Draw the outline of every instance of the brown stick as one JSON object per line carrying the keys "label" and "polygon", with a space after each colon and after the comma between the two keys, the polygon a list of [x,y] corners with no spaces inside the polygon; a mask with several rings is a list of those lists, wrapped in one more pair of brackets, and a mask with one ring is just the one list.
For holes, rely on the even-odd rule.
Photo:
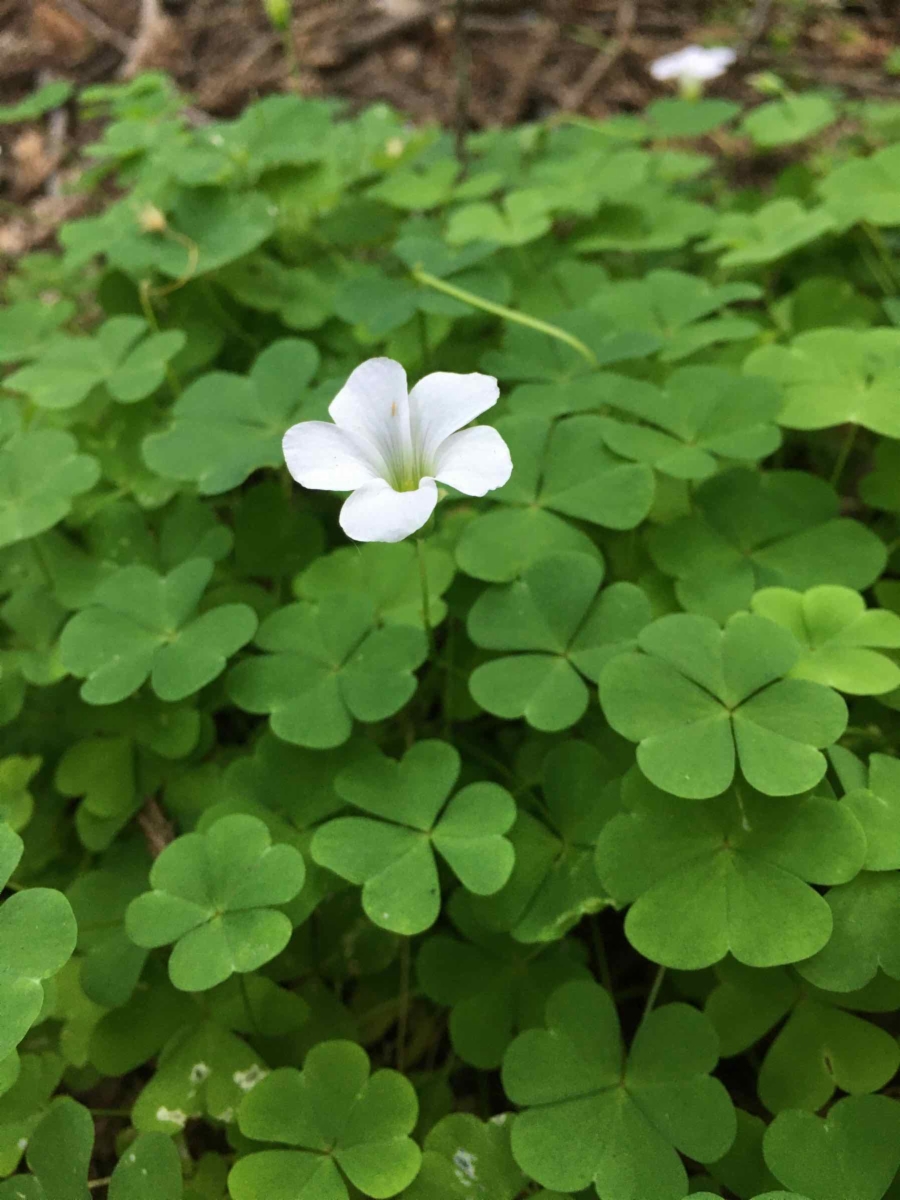
{"label": "brown stick", "polygon": [[525,102],[535,74],[541,67],[545,58],[556,41],[559,33],[558,22],[552,19],[545,19],[538,24],[535,37],[520,61],[517,69],[511,80],[499,109],[496,123],[500,125],[512,124],[517,120]]}
{"label": "brown stick", "polygon": [[137,822],[143,833],[149,853],[153,859],[157,859],[162,852],[175,838],[175,832],[174,827],[166,815],[158,801],[154,796],[150,796],[145,801],[137,816]]}
{"label": "brown stick", "polygon": [[96,38],[100,41],[110,44],[126,56],[131,50],[131,40],[125,35],[111,26],[80,0],[55,0],[56,4],[67,12]]}
{"label": "brown stick", "polygon": [[569,88],[562,98],[561,106],[565,109],[575,111],[579,110],[628,46],[636,22],[637,12],[637,0],[620,0],[616,18],[615,33],[608,46],[595,57],[576,84]]}

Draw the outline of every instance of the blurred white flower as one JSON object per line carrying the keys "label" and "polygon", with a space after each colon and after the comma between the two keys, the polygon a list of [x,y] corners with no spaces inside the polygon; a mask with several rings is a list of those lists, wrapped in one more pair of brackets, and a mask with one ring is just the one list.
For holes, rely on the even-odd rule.
{"label": "blurred white flower", "polygon": [[283,451],[290,475],[306,488],[352,492],[340,511],[340,527],[355,541],[398,542],[425,525],[438,500],[437,481],[466,494],[479,497],[507,482],[513,469],[509,451],[501,435],[493,427],[462,428],[496,403],[499,391],[495,378],[486,375],[437,372],[422,378],[408,394],[406,374],[401,364],[386,358],[374,358],[356,367],[328,409],[334,424],[322,421],[300,422],[284,434]]}
{"label": "blurred white flower", "polygon": [[650,74],[659,81],[677,80],[682,86],[702,83],[720,77],[736,60],[736,52],[729,47],[722,46],[706,48],[694,45],[689,45],[681,50],[658,58],[650,66]]}

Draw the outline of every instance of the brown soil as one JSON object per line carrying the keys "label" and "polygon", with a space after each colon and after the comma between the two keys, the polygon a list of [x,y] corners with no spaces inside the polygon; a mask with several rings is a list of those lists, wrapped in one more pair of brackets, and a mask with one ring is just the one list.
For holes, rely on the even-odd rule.
{"label": "brown soil", "polygon": [[[417,120],[478,128],[536,118],[560,108],[596,116],[637,109],[669,89],[652,81],[647,66],[656,57],[692,41],[735,45],[739,63],[709,89],[711,94],[749,100],[756,95],[747,80],[758,70],[774,70],[796,87],[835,85],[851,95],[900,99],[900,78],[884,68],[900,37],[900,2],[896,0],[534,0],[294,0],[289,35],[280,35],[268,21],[264,0],[0,0],[0,103],[14,102],[48,79],[65,78],[82,85],[125,78],[150,67],[169,70],[201,114],[232,115],[255,96],[276,90],[342,97],[353,107],[384,100]],[[18,218],[0,220],[0,259],[46,240],[80,201],[67,193],[66,167],[76,146],[92,133],[62,113],[31,126],[0,126],[0,210],[20,210]],[[460,111],[458,78],[468,59],[468,98]],[[458,11],[463,10],[464,39],[456,38]]]}

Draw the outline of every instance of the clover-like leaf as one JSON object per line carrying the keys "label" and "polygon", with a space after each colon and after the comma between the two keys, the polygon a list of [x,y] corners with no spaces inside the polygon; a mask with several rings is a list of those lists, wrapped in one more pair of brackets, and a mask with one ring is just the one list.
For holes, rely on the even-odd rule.
{"label": "clover-like leaf", "polygon": [[172,423],[167,430],[149,435],[143,443],[143,457],[148,466],[164,478],[196,483],[201,495],[215,495],[238,487],[254,471],[264,467],[275,468],[282,464],[281,438],[308,399],[308,385],[318,367],[319,355],[312,343],[302,339],[284,339],[272,343],[257,357],[247,377],[216,370],[199,377],[181,395],[171,410]]}
{"label": "clover-like leaf", "polygon": [[486,589],[474,604],[468,618],[468,633],[474,643],[483,648],[518,651],[515,655],[494,659],[476,668],[470,679],[470,691],[477,702],[489,711],[510,720],[523,716],[531,726],[547,732],[568,728],[583,716],[590,697],[583,676],[595,681],[607,660],[634,645],[635,637],[651,616],[649,602],[639,587],[622,581],[598,593],[603,572],[601,564],[585,555],[569,553],[546,556],[527,569],[520,580],[507,586]]}
{"label": "clover-like leaf", "polygon": [[513,1156],[526,1173],[548,1189],[577,1190],[593,1184],[602,1200],[681,1200],[687,1190],[687,1175],[678,1153],[707,1162],[723,1156],[734,1140],[736,1126],[733,1106],[722,1084],[709,1076],[718,1059],[717,1039],[711,1024],[701,1013],[681,1003],[655,1009],[642,1023],[626,1057],[614,1004],[608,994],[595,983],[575,981],[560,986],[547,1003],[546,1030],[528,1030],[518,1036],[505,1054],[502,1077],[507,1096],[526,1110],[517,1115],[512,1132]]}
{"label": "clover-like leaf", "polygon": [[469,894],[457,890],[446,909],[465,941],[441,933],[427,939],[422,947],[415,966],[423,993],[438,1004],[450,1006],[449,1031],[454,1051],[464,1061],[485,1071],[498,1068],[504,1051],[516,1032],[542,1024],[545,1001],[556,987],[570,979],[591,977],[574,944],[563,940],[551,945],[525,948],[505,934],[492,933],[478,922]]}
{"label": "clover-like leaf", "polygon": [[864,872],[848,882],[830,889],[825,898],[832,914],[833,932],[826,946],[796,966],[800,974],[818,987],[841,992],[862,988],[874,978],[880,968],[893,979],[900,979],[900,946],[896,934],[900,921],[900,873],[892,872]]}
{"label": "clover-like leaf", "polygon": [[607,446],[622,458],[645,463],[674,478],[701,480],[717,472],[728,459],[754,462],[776,451],[781,440],[776,421],[782,401],[775,387],[759,387],[757,382],[717,367],[701,366],[676,369],[668,380],[664,391],[647,385],[619,387],[609,403],[641,422],[632,424],[613,417],[604,418],[604,436]]}
{"label": "clover-like leaf", "polygon": [[200,689],[223,672],[228,658],[250,640],[257,626],[255,611],[245,604],[229,604],[210,609],[199,616],[192,616],[213,573],[213,563],[206,558],[189,559],[163,578],[145,566],[123,567],[113,573],[95,590],[92,605],[73,616],[64,629],[59,643],[62,662],[71,673],[84,679],[80,694],[90,704],[113,704],[133,694],[149,678],[154,692],[163,700],[178,701]]}
{"label": "clover-like leaf", "polygon": [[314,1047],[307,1056],[302,1071],[289,1067],[277,1069],[255,1086],[239,1107],[238,1123],[245,1138],[284,1145],[291,1149],[267,1149],[240,1157],[228,1177],[229,1193],[239,1200],[348,1200],[348,1183],[366,1196],[380,1199],[396,1195],[415,1178],[421,1163],[421,1152],[409,1136],[417,1119],[418,1105],[413,1085],[394,1070],[379,1070],[370,1075],[369,1058],[361,1047],[347,1041],[327,1041]]}
{"label": "clover-like leaf", "polygon": [[4,381],[4,387],[26,394],[37,407],[51,409],[69,409],[86,399],[94,389],[104,385],[111,396],[122,403],[132,403],[151,395],[165,380],[167,364],[185,345],[186,336],[180,329],[148,334],[148,324],[137,316],[115,316],[105,322],[92,337],[57,336],[48,341],[45,349],[35,361],[15,372]]}
{"label": "clover-like leaf", "polygon": [[139,1135],[121,1157],[110,1179],[108,1193],[109,1200],[183,1200],[183,1179],[180,1156],[173,1140],[160,1132],[148,1132]]}
{"label": "clover-like leaf", "polygon": [[900,1166],[900,1103],[885,1096],[845,1097],[833,1106],[824,1120],[812,1113],[793,1111],[781,1112],[768,1128],[764,1141],[764,1151],[767,1164],[781,1183],[788,1187],[802,1189],[818,1200],[881,1200]]}
{"label": "clover-like leaf", "polygon": [[900,616],[886,609],[867,609],[864,598],[852,589],[823,585],[802,593],[785,588],[765,588],[756,593],[752,601],[752,610],[789,630],[803,648],[803,652],[788,674],[793,678],[808,679],[850,694],[859,695],[882,694],[900,686],[900,668],[891,658],[877,652],[882,649],[900,650]]}
{"label": "clover-like leaf", "polygon": [[[859,776],[855,779],[844,778],[846,793],[842,802],[853,812],[865,831],[867,839],[867,853],[864,865],[867,871],[888,871],[900,869],[900,762],[893,756],[874,753],[869,757],[868,768],[857,762]],[[850,758],[849,751],[842,754]]]}
{"label": "clover-like leaf", "polygon": [[887,437],[900,438],[900,414],[897,410],[896,395],[900,380],[900,330],[886,328],[863,330],[833,328],[809,330],[797,336],[789,346],[770,345],[753,352],[745,362],[745,371],[774,379],[784,389],[785,403],[778,420],[784,427],[808,430],[849,423],[857,424]]}
{"label": "clover-like leaf", "polygon": [[16,434],[0,448],[0,546],[5,546],[34,536],[53,527],[70,512],[74,498],[90,490],[99,479],[100,469],[95,457],[80,453],[74,437],[62,429],[36,429]]}
{"label": "clover-like leaf", "polygon": [[78,946],[80,953],[79,982],[86,996],[94,1003],[109,1008],[119,1007],[127,1002],[139,980],[147,957],[147,951],[131,942],[125,931],[124,923],[127,906],[145,887],[147,870],[146,857],[141,848],[120,847],[115,869],[110,865],[80,875],[68,889],[67,895],[78,923]]}
{"label": "clover-like leaf", "polygon": [[825,207],[844,228],[862,220],[877,226],[894,226],[900,224],[900,148],[892,144],[865,158],[853,158],[838,164],[819,181],[818,190],[824,199]]}
{"label": "clover-like leaf", "polygon": [[11,755],[0,759],[0,820],[16,833],[24,828],[31,819],[34,809],[34,798],[29,787],[31,781],[41,768],[42,760],[39,756]]}
{"label": "clover-like leaf", "polygon": [[501,889],[512,871],[515,852],[505,836],[516,819],[516,803],[507,791],[495,783],[471,783],[450,798],[461,768],[459,753],[446,742],[430,740],[415,743],[399,762],[384,756],[362,760],[338,774],[335,787],[344,800],[372,815],[339,817],[319,827],[312,841],[314,861],[356,884],[363,884],[362,903],[367,916],[379,926],[411,937],[433,925],[440,911],[440,890],[435,851],[443,858],[466,889],[478,895],[489,895]]}
{"label": "clover-like leaf", "polygon": [[672,194],[671,188],[657,182],[633,190],[622,202],[611,202],[602,206],[595,221],[589,222],[578,233],[574,242],[575,249],[581,253],[611,250],[636,251],[655,251],[676,249],[706,234],[716,217],[711,207]]}
{"label": "clover-like leaf", "polygon": [[724,1057],[745,1051],[787,1017],[768,1049],[759,1072],[758,1088],[761,1101],[773,1114],[792,1107],[816,1112],[829,1102],[836,1088],[853,1095],[879,1091],[893,1076],[900,1065],[900,1047],[888,1032],[848,1011],[891,1011],[900,997],[900,986],[884,978],[864,991],[842,994],[802,986],[794,975],[782,967],[759,971],[726,958],[717,968],[720,983],[707,1000],[705,1010],[719,1032]]}
{"label": "clover-like leaf", "polygon": [[40,1189],[34,1194],[35,1200],[90,1200],[88,1177],[94,1143],[94,1123],[90,1111],[70,1097],[63,1096],[55,1098],[27,1141],[27,1162]]}
{"label": "clover-like leaf", "polygon": [[382,720],[400,710],[416,690],[415,670],[426,656],[427,644],[423,631],[407,625],[375,626],[375,600],[359,593],[331,593],[318,605],[302,601],[277,610],[262,622],[255,642],[266,654],[242,662],[229,674],[228,691],[235,704],[249,712],[269,714],[271,727],[278,737],[295,744],[323,750],[343,744],[350,736],[354,718],[367,723]]}
{"label": "clover-like leaf", "polygon": [[[62,968],[75,950],[77,930],[71,906],[62,893],[51,888],[33,887],[15,893],[0,905],[0,1062],[12,1052],[40,1014],[44,1001],[43,982]],[[23,852],[22,840],[5,824],[0,824],[0,887],[6,885]]]}
{"label": "clover-like leaf", "polygon": [[722,797],[690,806],[648,784],[639,774],[633,772],[622,789],[627,810],[611,819],[597,842],[596,865],[600,881],[618,903],[632,903],[624,926],[630,942],[642,955],[667,966],[692,970],[718,963],[729,951],[743,964],[762,967],[794,962],[819,952],[831,935],[833,922],[828,902],[808,884],[846,883],[858,873],[866,851],[864,831],[849,810],[834,800],[811,796],[776,800],[737,786]]}
{"label": "clover-like leaf", "polygon": [[862,499],[869,505],[889,512],[900,513],[900,442],[880,440],[873,450],[873,469],[860,480],[859,492]]}
{"label": "clover-like leaf", "polygon": [[758,266],[779,260],[835,229],[835,220],[823,206],[810,211],[794,198],[785,197],[770,201],[751,213],[725,211],[719,214],[707,240],[700,246],[703,251],[722,251],[717,261],[723,269]]}
{"label": "clover-like leaf", "polygon": [[169,974],[176,987],[186,991],[208,990],[237,972],[254,971],[283,950],[292,932],[291,920],[278,908],[293,899],[303,886],[305,872],[302,856],[293,846],[272,843],[267,827],[256,818],[238,814],[217,820],[204,834],[190,832],[170,843],[156,859],[150,873],[151,890],[130,902],[126,916],[126,933],[136,945],[150,948],[176,943],[169,960]]}
{"label": "clover-like leaf", "polygon": [[847,725],[847,706],[835,691],[804,679],[785,679],[801,653],[793,636],[779,625],[757,615],[736,613],[721,630],[711,618],[690,614],[672,614],[647,625],[636,637],[641,652],[620,655],[609,662],[600,677],[600,698],[607,720],[619,734],[638,744],[637,763],[650,781],[676,796],[703,800],[721,793],[732,783],[737,763],[751,786],[768,795],[790,795],[809,790],[821,780],[828,766],[821,749],[835,743]]}
{"label": "clover-like leaf", "polygon": [[821,584],[832,584],[862,590],[871,585],[885,567],[885,544],[864,524],[839,516],[839,500],[833,488],[813,475],[795,471],[769,471],[761,473],[739,468],[708,478],[694,491],[694,512],[651,530],[647,544],[656,567],[676,580],[676,595],[683,608],[723,620],[735,611],[748,608],[754,591],[766,586],[781,586],[803,591]]}
{"label": "clover-like leaf", "polygon": [[758,299],[759,291],[756,285],[740,283],[713,286],[701,278],[678,271],[654,270],[639,280],[619,281],[600,291],[590,302],[590,309],[602,314],[622,329],[645,330],[658,336],[663,344],[659,354],[662,361],[678,361],[708,346],[755,337],[759,331],[758,323],[745,317],[717,314],[733,301]]}
{"label": "clover-like leaf", "polygon": [[[359,547],[343,547],[317,559],[295,582],[294,590],[299,598],[321,602],[336,592],[355,591],[374,598],[377,620],[386,624],[423,626],[421,583],[416,552],[408,542],[393,543],[367,543]],[[441,597],[450,585],[454,574],[453,560],[448,553],[435,544],[424,547],[426,579],[428,584],[430,625],[435,628],[446,615],[446,605]]]}
{"label": "clover-like leaf", "polygon": [[557,513],[614,529],[631,529],[641,522],[650,510],[654,492],[653,470],[644,464],[627,462],[606,449],[602,417],[582,414],[557,423],[534,417],[503,417],[496,424],[509,446],[516,467],[510,482],[491,494],[493,499],[503,504],[526,508],[531,519],[512,525],[507,519],[505,535],[515,531],[520,538],[531,527],[530,545],[506,551],[504,564],[491,570],[489,549],[479,545],[479,525],[494,520],[493,512],[474,520],[463,534],[456,554],[463,569],[480,577],[497,580],[511,579],[516,572],[507,566],[533,562],[537,550],[570,548],[555,543],[556,530],[565,523],[533,519],[535,511],[545,517]]}
{"label": "clover-like leaf", "polygon": [[0,362],[19,362],[37,357],[55,331],[70,319],[76,310],[73,302],[57,297],[22,300],[6,308],[0,315]]}
{"label": "clover-like leaf", "polygon": [[788,93],[778,99],[767,102],[755,108],[744,117],[741,127],[758,146],[767,148],[789,145],[813,136],[836,120],[837,112],[830,100],[821,95]]}
{"label": "clover-like leaf", "polygon": [[569,741],[549,751],[542,766],[541,787],[544,803],[532,812],[522,807],[510,837],[516,852],[516,863],[508,883],[495,896],[475,899],[471,907],[478,920],[491,930],[509,932],[516,941],[528,944],[558,940],[585,915],[599,911],[611,902],[594,869],[593,858],[597,836],[619,806],[618,783],[611,765],[597,749],[585,742]]}
{"label": "clover-like leaf", "polygon": [[503,1113],[484,1123],[472,1114],[459,1112],[444,1117],[432,1127],[424,1141],[421,1170],[413,1183],[404,1194],[405,1200],[474,1200],[489,1197],[493,1200],[515,1200],[527,1183],[526,1177],[514,1160],[510,1147],[510,1132],[515,1119]]}
{"label": "clover-like leaf", "polygon": [[[157,1068],[136,1099],[132,1111],[132,1122],[137,1130],[146,1133],[178,1134],[190,1120],[208,1116],[227,1125],[234,1123],[239,1103],[269,1072],[258,1052],[213,1018],[197,1021],[197,1014],[182,1014],[175,1033],[167,1038],[159,1053]],[[147,1014],[147,1021],[152,1020],[152,1007]],[[131,1032],[132,1042],[139,1035]]]}

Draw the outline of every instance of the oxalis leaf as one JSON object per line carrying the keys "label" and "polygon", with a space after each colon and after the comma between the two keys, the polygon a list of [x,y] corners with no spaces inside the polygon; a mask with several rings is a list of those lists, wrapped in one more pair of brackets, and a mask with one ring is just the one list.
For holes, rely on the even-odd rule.
{"label": "oxalis leaf", "polygon": [[709,1076],[718,1059],[717,1038],[711,1025],[701,1013],[681,1003],[657,1008],[642,1023],[627,1054],[624,1050],[615,1007],[607,992],[593,982],[574,982],[562,985],[547,1002],[545,1030],[529,1030],[519,1035],[505,1053],[502,1075],[504,1090],[522,1109],[512,1128],[512,1150],[518,1165],[538,1183],[557,1190],[577,1190],[593,1184],[601,1200],[681,1200],[687,1190],[687,1175],[677,1151],[704,1162],[721,1157],[730,1147],[737,1131],[734,1110],[723,1084]]}
{"label": "oxalis leaf", "polygon": [[239,1108],[238,1123],[245,1138],[291,1146],[250,1153],[238,1160],[229,1176],[229,1193],[238,1200],[348,1200],[348,1182],[365,1196],[379,1199],[394,1196],[411,1182],[420,1168],[421,1152],[409,1136],[419,1111],[413,1086],[394,1070],[379,1070],[370,1076],[369,1058],[361,1047],[346,1041],[328,1041],[311,1049],[301,1071],[290,1067],[275,1070],[253,1088]]}
{"label": "oxalis leaf", "polygon": [[489,649],[518,651],[517,655],[495,659],[475,669],[470,679],[470,691],[477,702],[491,712],[507,719],[523,717],[538,730],[554,731],[569,727],[583,716],[590,696],[584,677],[596,681],[606,661],[632,647],[640,630],[650,619],[650,604],[641,588],[623,581],[597,593],[604,573],[601,563],[580,553],[544,556],[529,567],[518,581],[506,587],[487,588],[471,608],[467,625],[473,643]]}
{"label": "oxalis leaf", "polygon": [[477,1200],[489,1197],[493,1200],[516,1200],[528,1180],[513,1159],[510,1147],[510,1132],[515,1119],[509,1114],[498,1114],[485,1124],[469,1113],[453,1113],[441,1119],[430,1131],[424,1141],[421,1170],[404,1196],[408,1200]]}
{"label": "oxalis leaf", "polygon": [[599,881],[593,863],[594,848],[599,832],[619,807],[619,783],[610,764],[597,749],[585,742],[569,741],[551,750],[543,761],[540,781],[543,803],[530,811],[522,806],[510,835],[517,859],[508,883],[495,896],[473,899],[472,906],[476,918],[491,930],[509,932],[517,942],[532,944],[558,940],[585,915],[599,911],[609,903],[609,897]]}
{"label": "oxalis leaf", "polygon": [[328,749],[345,743],[351,734],[354,718],[368,723],[381,720],[399,711],[417,690],[414,672],[427,655],[427,642],[422,630],[406,625],[388,625],[377,629],[374,600],[369,596],[345,592],[326,595],[320,604],[301,602],[278,609],[261,623],[255,642],[266,654],[240,662],[228,678],[228,691],[235,704],[249,712],[269,714],[272,731],[286,742],[317,749]]}
{"label": "oxalis leaf", "polygon": [[364,760],[341,771],[334,786],[345,801],[372,815],[335,818],[317,829],[311,848],[314,861],[362,887],[363,910],[376,925],[409,936],[423,931],[433,924],[440,912],[440,890],[435,851],[444,859],[467,890],[484,896],[500,890],[513,868],[514,850],[505,836],[517,817],[515,802],[506,790],[494,783],[471,783],[449,799],[460,771],[460,755],[449,743],[432,740],[414,744],[399,763],[385,756]]}
{"label": "oxalis leaf", "polygon": [[[70,904],[60,892],[49,888],[33,887],[12,895],[0,905],[0,1062],[12,1052],[38,1017],[44,1003],[43,982],[61,969],[75,949],[77,928]],[[23,852],[22,840],[5,824],[0,824],[0,887],[5,887]]]}
{"label": "oxalis leaf", "polygon": [[788,629],[803,648],[802,654],[788,674],[794,678],[808,679],[850,694],[861,695],[885,693],[900,686],[900,667],[888,656],[878,653],[882,649],[900,649],[900,616],[888,610],[867,608],[863,597],[851,589],[823,585],[803,593],[781,588],[765,588],[756,593],[751,604],[753,611]]}
{"label": "oxalis leaf", "polygon": [[38,429],[16,434],[0,448],[0,547],[31,538],[53,527],[70,512],[74,498],[90,490],[99,480],[100,468],[96,458],[80,453],[75,438],[65,430]]}
{"label": "oxalis leaf", "polygon": [[692,514],[652,529],[647,544],[654,563],[665,574],[675,579],[676,597],[683,608],[721,619],[749,606],[754,590],[773,585],[803,590],[825,583],[863,590],[883,572],[887,553],[881,540],[861,523],[839,516],[839,500],[833,488],[817,477],[797,471],[769,471],[763,474],[737,468],[709,478],[696,489]]}
{"label": "oxalis leaf", "polygon": [[273,846],[266,825],[252,816],[236,815],[220,819],[203,834],[189,833],[173,841],[156,859],[149,875],[153,890],[133,899],[126,913],[126,931],[134,944],[149,948],[176,943],[169,961],[169,974],[175,986],[187,991],[207,990],[235,973],[253,971],[283,950],[293,930],[289,918],[277,908],[289,902],[302,889],[305,873],[302,856],[294,847],[283,844]]}
{"label": "oxalis leaf", "polygon": [[653,787],[634,771],[622,788],[626,811],[610,820],[597,842],[596,865],[600,880],[617,903],[632,903],[624,927],[630,942],[643,955],[666,966],[693,970],[716,963],[730,951],[740,962],[759,967],[799,961],[821,950],[831,936],[833,922],[828,903],[808,883],[844,883],[857,875],[866,853],[865,834],[852,813],[834,800],[812,796],[771,799],[738,784],[722,797],[691,806]]}
{"label": "oxalis leaf", "polygon": [[637,636],[640,653],[621,654],[607,664],[600,677],[600,696],[605,715],[615,730],[638,744],[637,763],[650,781],[677,796],[702,800],[722,793],[733,780],[737,764],[752,787],[769,795],[786,796],[809,790],[821,780],[828,764],[819,749],[833,744],[843,733],[847,720],[846,704],[835,691],[804,679],[785,679],[801,653],[795,638],[779,625],[755,615],[737,613],[729,619],[723,631],[708,617],[677,613],[650,623]]}
{"label": "oxalis leaf", "polygon": [[145,438],[142,451],[147,466],[165,479],[195,482],[201,495],[215,495],[237,487],[256,469],[282,466],[281,440],[286,429],[293,423],[308,398],[307,386],[318,368],[319,356],[314,344],[302,339],[285,339],[271,343],[256,359],[247,377],[216,370],[201,376],[188,387],[173,406],[170,428]]}
{"label": "oxalis leaf", "polygon": [[224,604],[190,620],[213,573],[213,563],[207,559],[193,557],[162,578],[145,566],[128,566],[115,571],[96,588],[92,604],[70,619],[60,638],[60,656],[67,670],[85,680],[80,695],[89,704],[113,704],[133,694],[149,677],[154,692],[163,700],[177,701],[199,690],[222,672],[229,657],[250,640],[258,622],[252,608],[243,604]]}
{"label": "oxalis leaf", "polygon": [[844,1200],[851,1195],[856,1200],[882,1200],[900,1164],[900,1103],[885,1096],[846,1097],[834,1105],[824,1120],[811,1113],[790,1111],[779,1114],[766,1132],[764,1146],[766,1161],[778,1179],[788,1187],[802,1188],[818,1200]]}

